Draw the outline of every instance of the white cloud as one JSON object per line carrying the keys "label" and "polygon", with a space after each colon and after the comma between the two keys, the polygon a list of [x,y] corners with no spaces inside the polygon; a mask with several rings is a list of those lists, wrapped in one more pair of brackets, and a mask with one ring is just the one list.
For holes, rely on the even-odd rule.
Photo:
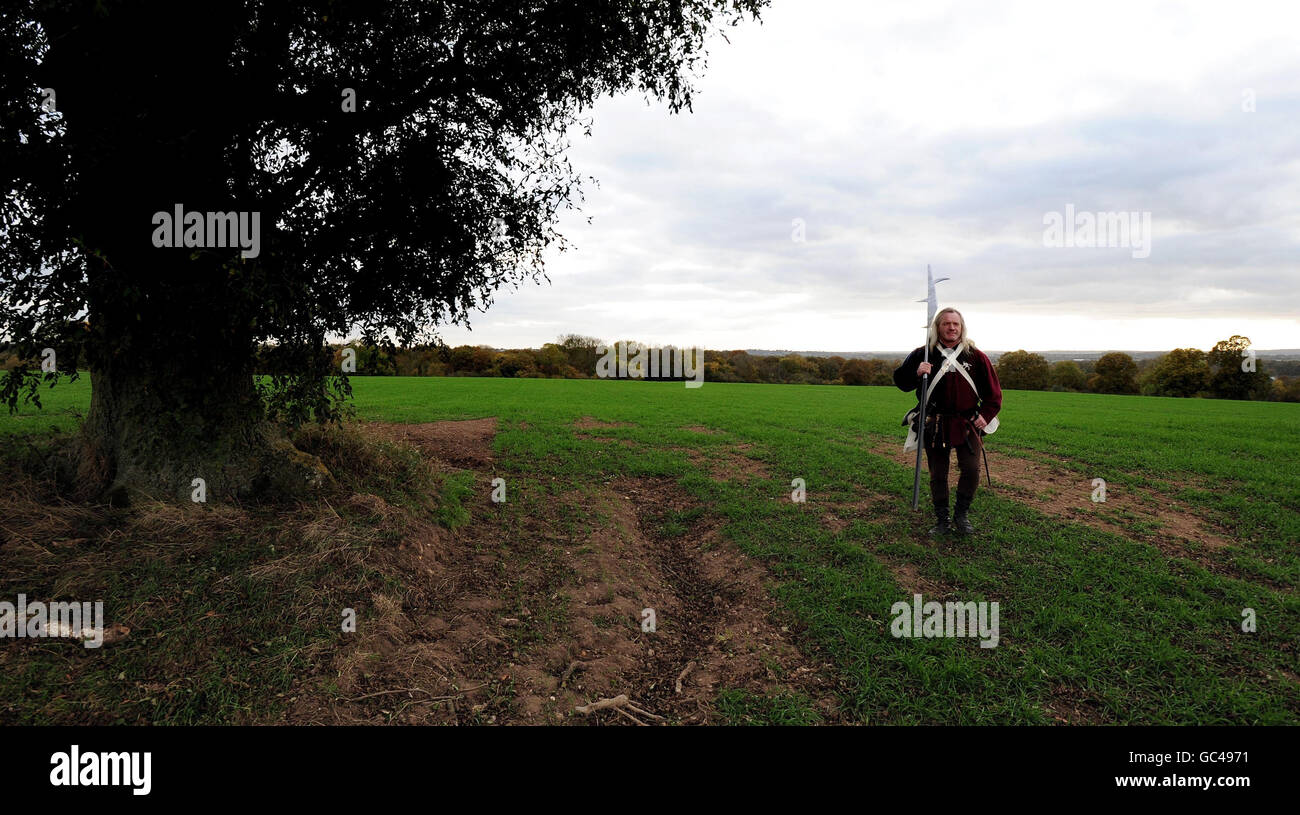
{"label": "white cloud", "polygon": [[[1300,347],[1293,293],[1300,282],[1300,142],[1300,6],[1281,2],[1052,4],[1037,2],[936,3],[777,0],[762,25],[744,24],[713,44],[692,113],[675,116],[638,98],[606,99],[595,108],[592,139],[576,138],[571,157],[577,170],[598,176],[582,212],[561,222],[576,250],[548,258],[551,285],[502,293],[471,334],[448,329],[445,339],[508,346],[538,345],[566,332],[714,346],[847,350],[901,349],[917,344],[926,262],[953,279],[939,293],[967,313],[984,346],[999,349],[1207,347],[1233,333],[1249,334],[1259,347]],[[1088,211],[1151,211],[1155,235],[1150,258],[1134,259],[1130,250],[1044,248],[1042,215],[1069,204]],[[806,243],[791,241],[793,218],[805,219]],[[1241,110],[1245,90],[1255,93],[1255,113]]]}

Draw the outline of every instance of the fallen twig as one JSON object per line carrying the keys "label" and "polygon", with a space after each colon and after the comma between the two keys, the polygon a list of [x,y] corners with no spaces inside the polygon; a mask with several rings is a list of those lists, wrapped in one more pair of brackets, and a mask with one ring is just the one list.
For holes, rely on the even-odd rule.
{"label": "fallen twig", "polygon": [[421,692],[426,694],[429,698],[418,703],[452,700],[472,691],[486,686],[485,683],[459,691],[455,694],[444,696],[435,696],[420,688],[403,688],[376,692],[353,698],[345,698],[344,701],[355,702],[379,696],[401,693]]}
{"label": "fallen twig", "polygon": [[693,660],[688,662],[677,678],[675,684],[675,692],[679,695],[682,691],[682,685],[685,678],[695,667],[696,664]]}
{"label": "fallen twig", "polygon": [[665,717],[654,714],[640,708],[632,703],[630,702],[625,706],[633,712],[634,712],[652,719],[656,721],[664,721]]}
{"label": "fallen twig", "polygon": [[648,726],[646,723],[638,719],[630,713],[629,713],[621,707],[615,707],[614,710],[618,713],[630,719],[639,726]]}
{"label": "fallen twig", "polygon": [[628,698],[624,693],[612,698],[603,699],[588,705],[575,707],[576,712],[586,715],[603,709],[620,707],[628,703]]}
{"label": "fallen twig", "polygon": [[398,693],[407,693],[419,691],[427,694],[428,692],[418,688],[403,688],[376,692],[353,698],[348,698],[344,701],[355,702],[379,696],[388,695]]}
{"label": "fallen twig", "polygon": [[575,711],[587,715],[605,709],[613,709],[617,712],[630,718],[638,724],[644,726],[648,725],[631,714],[635,713],[656,721],[665,721],[664,717],[649,712],[632,703],[624,693],[612,698],[603,699],[588,705],[575,707]]}

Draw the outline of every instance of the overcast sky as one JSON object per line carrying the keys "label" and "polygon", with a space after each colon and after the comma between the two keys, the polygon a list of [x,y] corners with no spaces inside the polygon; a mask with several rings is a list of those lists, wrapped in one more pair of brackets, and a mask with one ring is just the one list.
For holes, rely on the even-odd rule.
{"label": "overcast sky", "polygon": [[[1289,2],[965,2],[774,0],[761,25],[744,24],[713,43],[692,112],[675,116],[637,96],[603,100],[593,112],[593,136],[576,138],[570,156],[577,170],[597,177],[580,215],[561,222],[574,248],[547,261],[552,283],[500,294],[494,307],[473,319],[473,331],[445,330],[447,342],[534,348],[565,333],[709,347],[850,351],[907,349],[921,342],[926,263],[951,281],[939,284],[939,303],[962,309],[974,340],[989,350],[1204,348],[1234,333],[1247,334],[1258,348],[1300,348],[1300,4]],[[1122,247],[1045,246],[1045,219],[1070,207],[1077,213],[1151,213],[1148,256],[1135,233]]]}

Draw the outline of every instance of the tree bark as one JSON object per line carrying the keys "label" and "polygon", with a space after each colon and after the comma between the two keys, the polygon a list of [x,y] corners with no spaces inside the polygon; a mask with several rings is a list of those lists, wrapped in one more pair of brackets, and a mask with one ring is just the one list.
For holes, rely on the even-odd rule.
{"label": "tree bark", "polygon": [[79,474],[84,485],[98,487],[115,501],[143,497],[180,500],[214,500],[300,497],[331,483],[331,476],[318,459],[294,448],[279,428],[264,420],[261,404],[247,362],[235,355],[230,366],[213,371],[177,355],[177,359],[115,357],[91,371],[92,394],[90,410],[83,426]]}

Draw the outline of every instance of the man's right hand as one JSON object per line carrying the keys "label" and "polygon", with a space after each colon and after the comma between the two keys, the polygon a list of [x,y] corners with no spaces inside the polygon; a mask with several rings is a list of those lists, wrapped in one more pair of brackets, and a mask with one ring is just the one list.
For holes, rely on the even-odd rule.
{"label": "man's right hand", "polygon": [[932,370],[931,364],[927,362],[923,362],[918,366],[917,373],[918,377],[926,375]]}

